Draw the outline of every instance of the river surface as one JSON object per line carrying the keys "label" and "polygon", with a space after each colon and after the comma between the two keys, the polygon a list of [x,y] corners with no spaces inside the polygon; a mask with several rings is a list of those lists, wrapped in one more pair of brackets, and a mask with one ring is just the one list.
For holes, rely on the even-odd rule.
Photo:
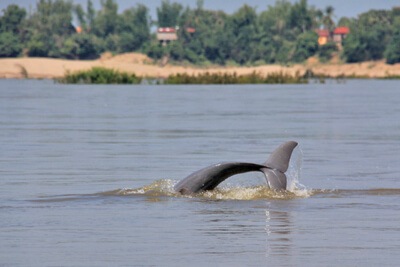
{"label": "river surface", "polygon": [[[162,86],[139,85],[125,86],[60,85],[48,80],[0,80],[0,266],[397,266],[400,261],[400,81],[368,80],[350,80],[344,83],[329,81],[325,84],[290,85]],[[173,187],[180,179],[199,169],[215,163],[227,161],[264,162],[276,147],[290,139],[300,143],[294,152],[288,173],[289,192],[280,193],[269,191],[262,173],[241,174],[228,179],[213,191],[190,197],[183,197],[173,191]]]}

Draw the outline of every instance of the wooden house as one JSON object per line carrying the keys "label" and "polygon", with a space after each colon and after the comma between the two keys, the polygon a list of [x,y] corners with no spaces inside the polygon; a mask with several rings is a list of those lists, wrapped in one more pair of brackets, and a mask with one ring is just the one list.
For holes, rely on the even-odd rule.
{"label": "wooden house", "polygon": [[177,29],[169,27],[165,27],[167,28],[159,28],[157,31],[157,38],[159,42],[163,45],[166,45],[172,41],[174,41],[178,39],[177,34]]}
{"label": "wooden house", "polygon": [[[157,33],[157,38],[159,42],[163,45],[166,45],[173,41],[174,41],[178,40],[178,36],[177,33],[179,29],[179,27],[171,28],[173,27],[167,27],[163,28],[158,28]],[[186,28],[187,32],[191,34],[196,32],[197,31],[193,28]]]}
{"label": "wooden house", "polygon": [[333,41],[338,44],[342,44],[343,41],[346,37],[348,33],[349,35],[349,28],[347,27],[337,27],[333,32]]}

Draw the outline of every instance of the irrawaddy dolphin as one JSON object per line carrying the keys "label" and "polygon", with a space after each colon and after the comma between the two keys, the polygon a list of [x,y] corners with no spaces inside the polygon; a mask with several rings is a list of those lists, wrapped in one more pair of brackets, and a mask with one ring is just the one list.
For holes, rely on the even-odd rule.
{"label": "irrawaddy dolphin", "polygon": [[293,150],[297,145],[298,143],[294,141],[289,141],[279,146],[276,150],[274,150],[268,159],[264,164],[260,164],[241,162],[232,162],[220,163],[201,169],[181,180],[175,185],[174,189],[184,195],[189,195],[205,191],[214,189],[215,187],[226,179],[234,175],[249,172],[256,171],[264,173],[268,184],[269,188],[277,191],[286,190],[287,180],[285,173],[287,171],[289,163]]}

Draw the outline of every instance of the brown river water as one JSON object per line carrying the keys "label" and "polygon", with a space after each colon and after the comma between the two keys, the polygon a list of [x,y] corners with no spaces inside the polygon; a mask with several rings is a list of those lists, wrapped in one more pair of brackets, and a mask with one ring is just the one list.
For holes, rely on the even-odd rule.
{"label": "brown river water", "polygon": [[[117,85],[60,85],[48,80],[0,80],[0,266],[397,266],[400,258],[400,81],[380,80],[349,80],[344,83],[329,81],[325,84],[291,85],[160,86],[144,85],[121,86]],[[194,171],[215,163],[226,161],[264,162],[276,147],[287,140],[296,140],[300,145],[294,152],[288,173],[288,192],[275,192],[266,188],[265,178],[259,173],[241,174],[228,179],[214,190],[194,196],[181,196],[173,190],[174,184]]]}

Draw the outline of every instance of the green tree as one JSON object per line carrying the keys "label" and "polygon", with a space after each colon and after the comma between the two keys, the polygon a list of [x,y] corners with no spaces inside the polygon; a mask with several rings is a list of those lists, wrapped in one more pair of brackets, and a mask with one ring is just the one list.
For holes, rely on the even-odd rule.
{"label": "green tree", "polygon": [[77,50],[79,49],[79,45],[75,42],[73,38],[70,37],[63,41],[63,45],[61,46],[59,50],[60,56],[62,58],[72,59],[76,59],[80,58],[77,56]]}
{"label": "green tree", "polygon": [[73,38],[74,42],[78,45],[78,47],[76,51],[76,57],[80,59],[93,59],[98,58],[100,53],[103,52],[103,48],[104,46],[103,41],[99,38],[92,34],[76,34]]}
{"label": "green tree", "polygon": [[3,14],[0,18],[0,57],[16,57],[22,52],[21,35],[23,32],[23,23],[26,16],[26,12],[24,8],[21,8],[16,5],[10,5],[5,9],[2,10]]}
{"label": "green tree", "polygon": [[393,34],[385,52],[385,56],[387,64],[395,64],[400,62],[400,16],[398,16],[395,20],[394,24],[393,25]]}
{"label": "green tree", "polygon": [[291,61],[293,55],[294,47],[295,49],[293,42],[288,42],[290,41],[283,40],[277,49],[276,62],[282,63],[286,63]]}
{"label": "green tree", "polygon": [[300,31],[304,33],[307,31],[311,30],[311,29],[313,25],[313,19],[312,14],[308,8],[307,4],[307,0],[300,0],[300,2],[296,2],[292,7],[290,12],[289,21],[290,26],[296,28]]}
{"label": "green tree", "polygon": [[49,23],[51,28],[51,33],[61,36],[65,35],[69,35],[75,33],[75,28],[72,24],[73,15],[72,17],[73,6],[72,1],[57,0],[53,2],[49,0],[51,7],[49,19]]}
{"label": "green tree", "polygon": [[[283,51],[291,45],[287,44],[283,49],[282,46],[284,40],[289,40],[291,41],[295,39],[295,32],[289,24],[289,19],[291,14],[292,4],[286,1],[277,1],[274,6],[268,6],[268,9],[260,14],[259,18],[260,32],[259,30],[260,40],[256,49],[256,54],[259,60],[263,60],[267,63],[274,63],[275,61],[286,62],[288,55],[285,55]],[[278,52],[282,49],[281,53]]]}
{"label": "green tree", "polygon": [[0,30],[3,32],[11,32],[15,34],[19,33],[21,29],[21,24],[22,22],[25,18],[26,14],[26,10],[16,5],[10,5],[5,9],[3,11],[3,16],[0,17],[0,26],[1,24]]}
{"label": "green tree", "polygon": [[[230,49],[233,38],[227,41],[226,40],[231,33],[231,29],[227,20],[227,15],[222,11],[215,11],[199,9],[191,10],[187,8],[182,14],[179,23],[178,40],[183,48],[183,59],[196,63],[203,62],[208,60],[222,64],[225,62],[226,55],[230,53]],[[186,30],[189,28],[195,28],[195,33],[190,33]]]}
{"label": "green tree", "polygon": [[324,28],[329,30],[331,32],[333,31],[335,27],[335,23],[332,18],[332,17],[334,13],[334,8],[331,6],[327,6],[325,10],[325,16],[323,16],[323,22]]}
{"label": "green tree", "polygon": [[72,23],[72,12],[73,6],[72,1],[68,1],[58,0],[54,1],[48,0],[40,0],[37,4],[37,11],[30,16],[26,23],[26,34],[28,40],[27,43],[28,54],[32,56],[57,57],[61,56],[60,50],[62,47],[65,40],[73,34],[75,33],[75,29]]}
{"label": "green tree", "polygon": [[363,34],[351,32],[343,42],[343,55],[347,62],[351,63],[364,61],[366,57],[366,43],[362,43],[361,36],[359,36]]}
{"label": "green tree", "polygon": [[118,4],[113,0],[101,0],[101,9],[97,15],[94,19],[92,27],[95,34],[100,37],[105,38],[109,35],[115,33],[119,26],[120,22],[118,14]]}
{"label": "green tree", "polygon": [[338,22],[337,26],[340,27],[350,27],[350,25],[354,24],[354,18],[342,17],[341,17]]}
{"label": "green tree", "polygon": [[158,60],[165,56],[166,50],[160,45],[158,41],[154,41],[147,45],[144,49],[145,54],[151,58]]}
{"label": "green tree", "polygon": [[172,42],[169,47],[169,54],[172,60],[180,61],[184,59],[184,48],[181,42]]}
{"label": "green tree", "polygon": [[317,52],[318,48],[318,35],[313,31],[309,31],[298,36],[298,37],[296,41],[294,54],[292,59],[296,62],[302,62],[306,60]]}
{"label": "green tree", "polygon": [[286,37],[287,31],[289,28],[289,19],[291,15],[292,3],[285,1],[277,1],[274,6],[268,6],[267,10],[262,12],[259,17],[260,25],[262,27],[262,31],[266,33],[270,36],[278,35]]}
{"label": "green tree", "polygon": [[233,44],[231,57],[240,64],[243,64],[251,60],[253,56],[253,48],[256,43],[257,35],[259,31],[258,26],[257,14],[254,8],[244,5],[236,12],[231,17],[233,25],[233,33],[235,37]]}
{"label": "green tree", "polygon": [[350,28],[350,33],[344,41],[343,44],[343,54],[347,62],[359,62],[369,60],[378,60],[383,58],[386,49],[389,42],[392,30],[392,21],[393,19],[391,11],[379,10],[371,10],[360,15],[358,19],[359,20],[351,21]]}
{"label": "green tree", "polygon": [[157,8],[158,26],[161,27],[174,27],[178,25],[179,19],[183,10],[183,6],[181,4],[177,3],[173,3],[171,4],[169,0],[163,0],[160,8]]}
{"label": "green tree", "polygon": [[20,45],[18,36],[16,35],[12,32],[1,32],[0,35],[0,57],[14,57],[18,56],[21,52],[22,50],[22,46]]}
{"label": "green tree", "polygon": [[84,31],[87,31],[87,21],[86,14],[83,8],[80,4],[79,4],[74,7],[74,12],[76,15],[78,20],[79,26],[81,26]]}
{"label": "green tree", "polygon": [[124,12],[121,17],[121,22],[119,27],[118,32],[120,36],[119,45],[119,52],[128,52],[137,50],[143,47],[145,43],[150,42],[150,23],[149,12],[147,8],[143,5],[138,5],[137,8],[132,8],[125,11]]}
{"label": "green tree", "polygon": [[197,0],[196,3],[197,9],[202,10],[204,7],[204,0]]}
{"label": "green tree", "polygon": [[319,47],[318,54],[320,61],[323,62],[329,61],[331,59],[334,52],[338,51],[338,48],[335,42],[331,41],[328,41],[327,44],[324,45]]}
{"label": "green tree", "polygon": [[86,17],[87,19],[86,23],[91,30],[93,27],[96,16],[96,13],[93,4],[91,0],[88,0],[87,3],[87,10]]}
{"label": "green tree", "polygon": [[35,39],[30,40],[28,44],[27,43],[28,55],[31,57],[47,57],[48,55],[48,49],[45,43],[43,41],[33,38]]}

